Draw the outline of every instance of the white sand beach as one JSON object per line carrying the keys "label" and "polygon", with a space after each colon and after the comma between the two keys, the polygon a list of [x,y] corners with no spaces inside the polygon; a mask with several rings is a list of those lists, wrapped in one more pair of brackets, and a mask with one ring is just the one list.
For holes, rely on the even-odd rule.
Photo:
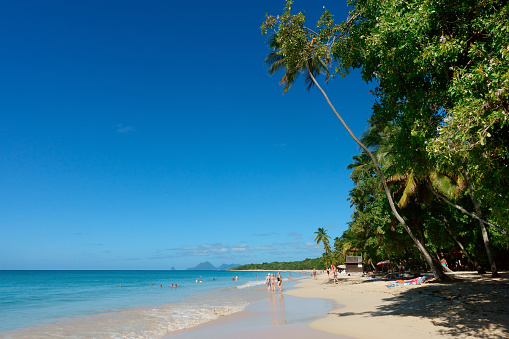
{"label": "white sand beach", "polygon": [[[287,290],[280,296],[276,294],[276,304],[264,301],[253,304],[244,311],[197,327],[167,336],[168,339],[208,337],[213,338],[258,338],[267,335],[278,335],[282,337],[305,338],[316,335],[322,338],[444,338],[509,338],[509,273],[502,273],[500,278],[492,278],[488,275],[480,275],[474,272],[458,272],[452,275],[454,280],[448,284],[428,283],[417,285],[399,285],[388,288],[389,281],[372,281],[360,276],[340,275],[339,283],[335,284],[324,274],[319,274],[316,281],[311,277],[302,279],[294,289]],[[307,315],[299,320],[299,316],[289,315],[292,311]],[[281,317],[293,319],[284,324]],[[281,297],[284,301],[284,309],[281,309]]]}

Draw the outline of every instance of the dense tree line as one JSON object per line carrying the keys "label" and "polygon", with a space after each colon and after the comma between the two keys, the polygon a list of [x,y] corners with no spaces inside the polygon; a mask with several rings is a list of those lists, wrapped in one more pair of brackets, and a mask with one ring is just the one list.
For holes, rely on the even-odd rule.
{"label": "dense tree line", "polygon": [[[264,35],[271,31],[269,42],[270,52],[266,60],[270,75],[283,70],[282,83],[286,92],[302,73],[310,87],[317,86],[340,121],[362,149],[362,153],[354,157],[352,177],[356,185],[350,193],[350,199],[355,209],[348,231],[339,238],[333,252],[327,248],[328,238],[321,236],[316,241],[324,243],[324,261],[338,261],[337,255],[355,247],[368,260],[387,258],[405,259],[428,265],[438,279],[447,279],[437,258],[446,253],[460,252],[472,267],[482,272],[485,267],[497,276],[497,265],[507,262],[509,213],[509,6],[506,0],[433,0],[348,0],[352,9],[346,21],[336,24],[331,13],[326,9],[314,28],[306,27],[304,13],[292,13],[293,1],[289,0],[280,16],[267,16],[261,28]],[[317,80],[319,76],[325,76],[325,82],[337,75],[345,76],[353,69],[360,69],[364,80],[375,84],[372,116],[369,120],[370,130],[361,140],[354,135]]]}
{"label": "dense tree line", "polygon": [[[491,265],[486,252],[481,230],[476,219],[451,206],[433,194],[432,190],[438,190],[451,197],[460,205],[473,211],[474,207],[469,195],[465,193],[466,185],[462,176],[453,173],[441,172],[436,169],[428,173],[418,174],[411,169],[402,170],[392,158],[391,148],[384,141],[386,133],[372,129],[361,138],[373,148],[387,176],[387,181],[395,198],[409,225],[425,245],[435,256],[447,258],[450,267],[457,269],[472,269],[482,272]],[[354,209],[349,228],[339,239],[338,253],[348,253],[353,247],[358,252],[364,254],[366,262],[370,260],[375,262],[388,259],[394,262],[406,261],[417,267],[424,265],[420,255],[405,232],[398,228],[390,212],[385,194],[381,191],[379,182],[375,177],[372,163],[366,160],[366,155],[362,153],[353,157],[354,162],[348,167],[352,169],[351,178],[356,186],[350,191],[350,200]],[[507,248],[507,238],[499,229],[490,228],[490,247],[497,266],[505,270],[509,261],[509,252]]]}
{"label": "dense tree line", "polygon": [[231,269],[234,270],[289,270],[303,270],[322,269],[326,266],[322,258],[317,258],[315,259],[306,259],[301,261],[285,262],[276,262],[257,264],[249,264],[236,267]]}

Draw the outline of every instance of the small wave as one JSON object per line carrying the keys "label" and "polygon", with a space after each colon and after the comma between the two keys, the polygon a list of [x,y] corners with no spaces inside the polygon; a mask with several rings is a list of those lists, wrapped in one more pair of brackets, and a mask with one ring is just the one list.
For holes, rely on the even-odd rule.
{"label": "small wave", "polygon": [[79,317],[50,324],[19,330],[5,332],[9,338],[20,339],[43,339],[59,337],[66,338],[113,338],[148,339],[161,336],[175,331],[189,328],[218,318],[227,315],[241,311],[246,307],[248,303],[227,304],[171,304],[154,307],[141,307],[122,310],[115,310],[111,312]]}
{"label": "small wave", "polygon": [[263,280],[259,280],[255,281],[249,281],[241,285],[237,286],[238,289],[243,289],[258,286],[265,285],[265,281]]}

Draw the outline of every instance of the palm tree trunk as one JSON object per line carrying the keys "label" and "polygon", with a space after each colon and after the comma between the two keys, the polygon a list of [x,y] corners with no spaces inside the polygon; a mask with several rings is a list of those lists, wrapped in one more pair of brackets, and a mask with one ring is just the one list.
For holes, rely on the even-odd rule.
{"label": "palm tree trunk", "polygon": [[448,273],[454,273],[449,267],[445,266],[442,265],[440,261],[440,259],[438,255],[438,253],[436,253],[436,256],[432,258],[435,262],[440,264],[442,270],[443,270]]}
{"label": "palm tree trunk", "polygon": [[[484,224],[480,220],[479,222],[480,226],[486,251],[490,264],[491,272],[493,277],[498,277],[499,275],[497,271],[497,267],[492,255],[491,248],[489,241],[488,233]],[[474,190],[473,184],[471,181],[467,170],[465,170],[464,175],[468,185],[472,202],[473,202],[476,213],[482,219],[482,214],[479,203],[475,195]]]}
{"label": "palm tree trunk", "polygon": [[408,224],[413,226],[416,231],[419,241],[421,241],[421,243],[425,243],[425,236],[423,231],[421,227],[419,227],[419,225],[415,219],[408,218],[408,216],[407,215],[408,223]]}
{"label": "palm tree trunk", "polygon": [[309,68],[309,65],[306,63],[308,73],[313,82],[319,89],[329,105],[337,117],[341,122],[350,135],[356,142],[369,156],[373,163],[382,183],[392,211],[395,216],[414,242],[421,253],[432,270],[436,279],[439,280],[447,280],[448,278],[446,274],[442,271],[440,263],[436,263],[425,247],[424,244],[419,241],[405,222],[396,209],[395,205],[389,190],[388,186],[376,159],[371,152],[355,135],[333,106],[325,92],[316,80]]}
{"label": "palm tree trunk", "polygon": [[506,234],[507,232],[490,222],[485,220],[481,217],[464,209],[464,208],[448,200],[448,199],[441,195],[437,192],[436,191],[431,184],[429,186],[433,194],[451,206],[472,217],[476,219],[481,223],[491,226],[491,227],[496,229],[502,233],[502,234]]}
{"label": "palm tree trunk", "polygon": [[465,255],[472,266],[476,269],[479,274],[485,274],[486,272],[482,267],[476,260],[472,258],[461,242],[459,240],[454,234],[448,225],[447,221],[445,219],[443,222],[444,229],[445,228]]}

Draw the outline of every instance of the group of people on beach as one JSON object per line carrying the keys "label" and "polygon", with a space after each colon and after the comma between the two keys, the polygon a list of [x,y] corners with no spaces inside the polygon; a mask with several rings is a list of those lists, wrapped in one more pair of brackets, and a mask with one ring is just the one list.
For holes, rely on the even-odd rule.
{"label": "group of people on beach", "polygon": [[327,268],[326,271],[329,278],[330,280],[330,274],[332,270],[332,272],[335,285],[336,284],[338,284],[338,275],[339,271],[337,267],[333,265],[331,265],[331,269]]}
{"label": "group of people on beach", "polygon": [[276,291],[276,283],[280,291],[282,291],[282,280],[283,280],[281,275],[280,272],[277,272],[277,274],[267,274],[266,278],[266,282],[267,286],[268,286],[267,291]]}

